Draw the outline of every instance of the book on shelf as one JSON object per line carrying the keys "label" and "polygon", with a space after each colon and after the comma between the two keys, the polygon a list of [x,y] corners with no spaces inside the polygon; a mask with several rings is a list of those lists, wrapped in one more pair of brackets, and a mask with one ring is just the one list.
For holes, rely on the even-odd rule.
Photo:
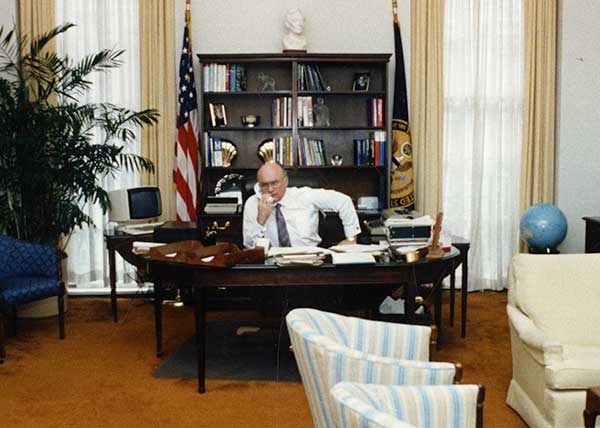
{"label": "book on shelf", "polygon": [[354,162],[356,166],[381,166],[385,165],[386,145],[386,131],[377,131],[370,133],[369,138],[365,139],[353,139],[354,147]]}
{"label": "book on shelf", "polygon": [[325,91],[327,87],[318,65],[312,64],[298,64],[297,69],[297,89],[300,91],[312,91],[316,92]]}
{"label": "book on shelf", "polygon": [[247,90],[246,83],[247,79],[245,66],[233,63],[222,64],[216,63],[204,63],[202,68],[203,88],[204,92],[239,92]]}
{"label": "book on shelf", "polygon": [[298,161],[300,166],[327,166],[327,160],[325,148],[323,140],[303,137],[298,145]]}
{"label": "book on shelf", "polygon": [[311,96],[299,96],[297,99],[297,107],[298,115],[297,113],[298,121],[298,126],[305,127],[310,127],[314,126],[313,104],[313,100]]}
{"label": "book on shelf", "polygon": [[374,127],[384,127],[384,115],[383,99],[378,97],[379,98],[375,98],[367,100],[367,112],[368,116],[367,119],[369,126]]}

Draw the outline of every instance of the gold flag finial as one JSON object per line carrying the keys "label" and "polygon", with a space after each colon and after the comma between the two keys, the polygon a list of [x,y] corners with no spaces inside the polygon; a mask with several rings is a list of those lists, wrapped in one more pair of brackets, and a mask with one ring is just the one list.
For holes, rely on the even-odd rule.
{"label": "gold flag finial", "polygon": [[191,5],[191,0],[186,0],[185,21],[188,28],[188,32],[190,51],[191,51],[192,42],[191,27],[191,8],[190,3]]}
{"label": "gold flag finial", "polygon": [[395,24],[399,24],[399,22],[397,12],[397,0],[392,0],[393,12],[393,19]]}

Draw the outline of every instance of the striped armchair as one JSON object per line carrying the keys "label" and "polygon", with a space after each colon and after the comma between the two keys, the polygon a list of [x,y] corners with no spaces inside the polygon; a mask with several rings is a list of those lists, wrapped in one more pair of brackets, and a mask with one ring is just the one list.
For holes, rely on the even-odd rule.
{"label": "striped armchair", "polygon": [[372,385],[347,382],[340,382],[331,389],[331,397],[334,407],[335,425],[340,428],[482,428],[482,412],[484,396],[484,387],[476,385],[397,386],[389,385]]}
{"label": "striped armchair", "polygon": [[387,323],[343,316],[313,309],[295,309],[288,313],[286,320],[294,353],[306,392],[314,423],[316,428],[330,428],[335,426],[333,422],[333,410],[329,394],[330,389],[337,383],[343,381],[400,385],[429,384],[451,384],[455,378],[457,371],[455,364],[429,362],[429,343],[431,332],[430,327]]}
{"label": "striped armchair", "polygon": [[58,265],[55,247],[30,243],[6,236],[0,235],[0,364],[4,359],[5,355],[4,342],[4,318],[12,317],[13,332],[16,332],[16,306],[50,297],[57,296],[59,315],[59,336],[62,340],[65,336],[64,329],[64,312],[63,297],[65,293],[64,284],[58,279]]}

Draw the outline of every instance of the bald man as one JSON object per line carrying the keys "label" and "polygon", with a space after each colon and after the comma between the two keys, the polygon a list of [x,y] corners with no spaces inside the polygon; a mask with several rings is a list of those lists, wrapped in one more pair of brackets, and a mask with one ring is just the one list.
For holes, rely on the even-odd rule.
{"label": "bald man", "polygon": [[349,244],[356,243],[356,237],[360,232],[359,220],[350,197],[334,190],[288,187],[288,179],[287,174],[283,167],[277,163],[271,162],[265,164],[257,171],[257,190],[261,193],[252,196],[245,202],[243,224],[244,247],[254,248],[256,239],[265,237],[270,239],[271,246],[316,246],[321,242],[321,238],[318,234],[319,211],[332,211],[337,212],[342,222],[346,239],[339,244]]}

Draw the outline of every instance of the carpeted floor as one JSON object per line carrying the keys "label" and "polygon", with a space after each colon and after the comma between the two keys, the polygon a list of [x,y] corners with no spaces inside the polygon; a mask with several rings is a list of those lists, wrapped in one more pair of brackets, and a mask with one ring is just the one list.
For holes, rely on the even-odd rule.
{"label": "carpeted floor", "polygon": [[[117,325],[110,320],[109,299],[71,299],[66,317],[67,338],[61,342],[57,337],[57,323],[55,319],[21,321],[18,337],[8,337],[6,362],[0,366],[0,425],[4,428],[23,427],[155,427],[302,428],[312,427],[312,420],[301,383],[284,382],[221,380],[207,380],[207,394],[196,394],[196,381],[189,379],[166,379],[154,377],[153,372],[193,334],[193,315],[189,308],[164,307],[164,357],[158,360],[154,354],[153,304],[140,300],[120,300],[119,309],[121,317]],[[485,385],[484,426],[488,428],[521,428],[526,425],[504,402],[511,373],[510,343],[505,310],[506,293],[485,292],[469,294],[469,321],[466,339],[460,339],[459,322],[453,327],[446,326],[442,350],[433,353],[433,360],[460,361],[464,367],[463,383],[480,383]],[[253,313],[240,314],[214,314],[219,320],[240,316],[251,320]]]}

